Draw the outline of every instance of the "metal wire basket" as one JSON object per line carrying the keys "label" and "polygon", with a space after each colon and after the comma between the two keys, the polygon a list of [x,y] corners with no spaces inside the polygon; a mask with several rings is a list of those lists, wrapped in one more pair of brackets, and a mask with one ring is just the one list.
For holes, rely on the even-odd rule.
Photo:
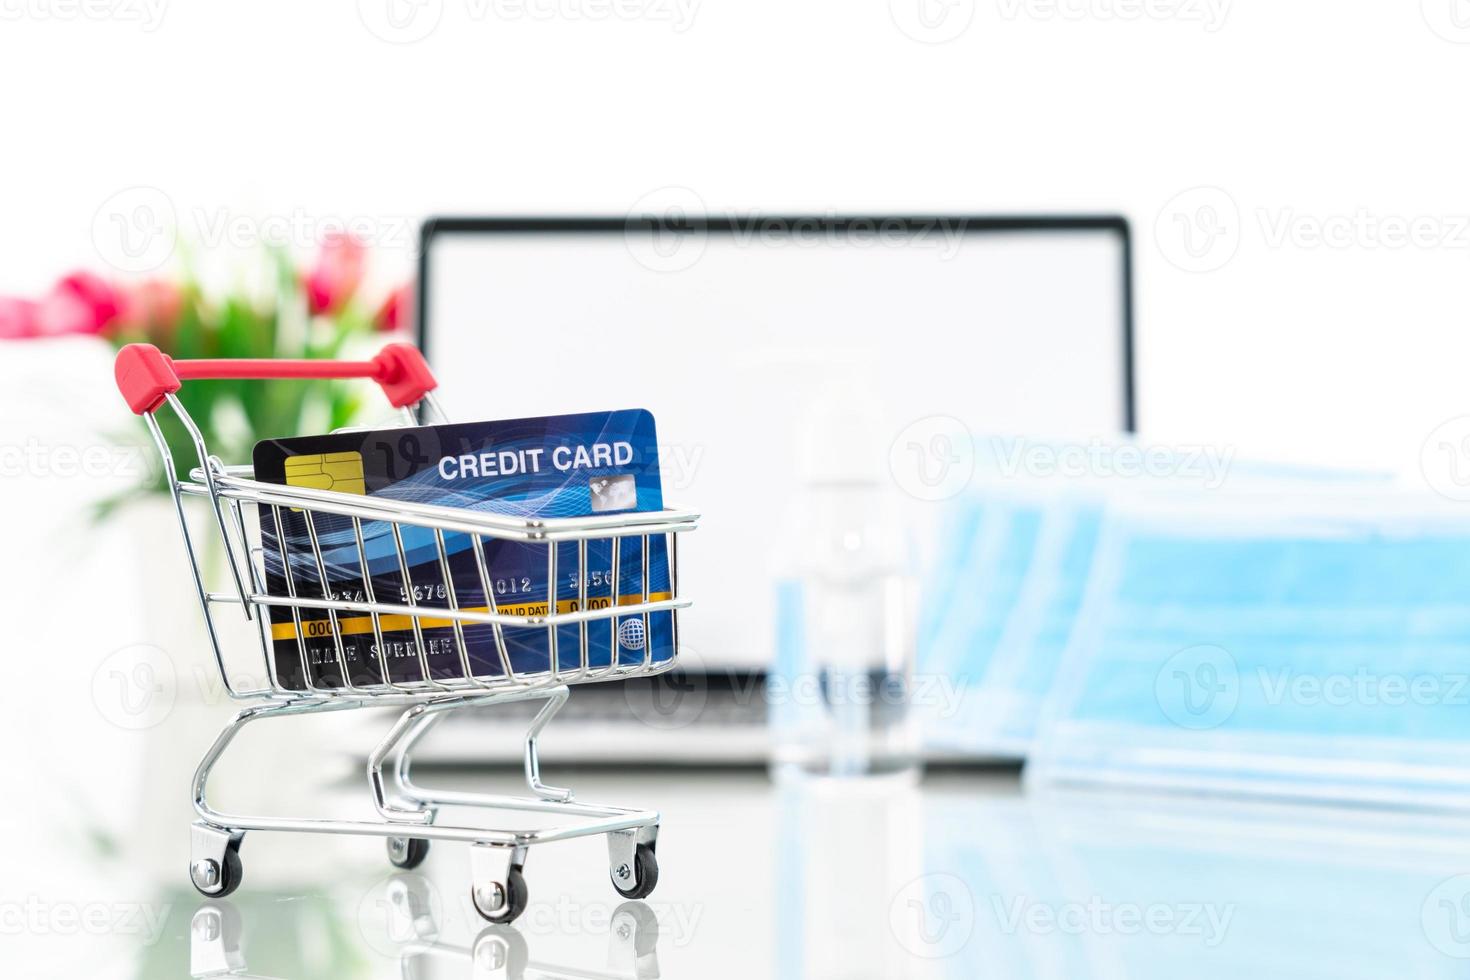
{"label": "metal wire basket", "polygon": [[[656,881],[657,813],[573,802],[573,793],[540,782],[536,737],[568,697],[571,684],[653,675],[676,665],[678,611],[690,605],[677,591],[678,536],[696,527],[697,514],[673,510],[548,519],[523,518],[258,481],[250,467],[228,466],[213,455],[176,394],[184,380],[236,378],[372,378],[412,426],[422,412],[447,422],[431,392],[437,386],[420,353],[410,345],[391,344],[370,361],[174,361],[149,344],[123,347],[116,360],[116,381],[131,409],[144,417],[161,454],[218,673],[230,698],[254,703],[228,723],[195,772],[191,879],[200,892],[217,898],[237,888],[241,873],[238,850],[245,831],[255,829],[383,836],[391,859],[400,868],[420,864],[432,838],[471,842],[474,905],[491,922],[510,922],[525,907],[526,891],[521,871],[529,844],[607,833],[613,886],[626,898],[646,895]],[[240,729],[261,717],[396,704],[406,710],[368,759],[369,785],[380,822],[232,815],[210,808],[205,793],[211,770]],[[525,774],[533,799],[425,791],[408,778],[411,748],[450,710],[527,699],[546,701],[524,738]],[[503,608],[486,555],[486,542],[509,542],[544,553],[547,582],[545,599]],[[546,812],[579,818],[575,824],[536,830],[509,830],[437,824],[437,808],[449,805]],[[233,588],[211,590],[184,508],[184,498],[202,498],[210,508]],[[232,666],[223,649],[217,619],[223,607],[234,607],[258,627],[259,670]],[[361,570],[360,588],[344,589],[322,545],[327,524],[338,539],[349,529]],[[181,480],[155,413],[167,406],[193,441],[198,464]],[[399,570],[397,595],[387,596],[368,569],[367,539],[391,540]],[[430,588],[414,580],[405,540],[432,543],[440,573]],[[589,549],[605,544],[611,561],[609,597],[589,596]],[[509,634],[544,636],[545,659],[516,662],[506,643]],[[668,617],[669,656],[655,658],[651,617]],[[474,557],[470,580],[450,569],[451,540]],[[622,594],[624,553],[636,557],[638,587]],[[650,572],[655,551],[667,566],[667,588],[656,590]],[[488,659],[466,634],[487,627],[494,639]],[[573,583],[561,593],[557,563],[575,561]],[[405,649],[410,671],[389,662],[389,647]],[[382,775],[383,762],[394,754],[391,794]],[[371,642],[348,644],[353,634]]]}

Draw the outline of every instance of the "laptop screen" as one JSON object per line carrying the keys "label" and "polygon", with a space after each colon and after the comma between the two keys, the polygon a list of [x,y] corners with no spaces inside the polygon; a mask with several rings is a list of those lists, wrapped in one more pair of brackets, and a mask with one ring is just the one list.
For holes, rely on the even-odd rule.
{"label": "laptop screen", "polygon": [[[650,409],[657,422],[665,500],[703,513],[700,529],[682,548],[680,590],[696,602],[681,622],[681,647],[708,668],[762,668],[771,662],[775,632],[773,610],[793,501],[812,468],[814,432],[819,441],[835,400],[866,418],[860,440],[843,433],[840,452],[871,457],[852,461],[855,472],[886,471],[894,442],[934,418],[958,420],[973,433],[1075,437],[1124,431],[1132,426],[1127,225],[1121,219],[745,218],[676,223],[617,219],[435,219],[426,224],[423,237],[420,339],[442,383],[442,401],[456,421],[640,407]],[[929,528],[943,500],[916,504],[915,523]]]}

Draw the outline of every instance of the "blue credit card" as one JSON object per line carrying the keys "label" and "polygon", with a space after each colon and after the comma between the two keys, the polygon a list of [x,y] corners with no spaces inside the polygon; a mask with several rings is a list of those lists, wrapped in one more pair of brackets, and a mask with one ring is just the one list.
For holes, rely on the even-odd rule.
{"label": "blue credit card", "polygon": [[[277,679],[283,686],[302,690],[307,675],[316,687],[341,688],[345,677],[358,687],[385,682],[410,683],[434,680],[464,679],[466,662],[476,678],[504,677],[507,663],[517,674],[544,674],[554,660],[565,671],[581,667],[584,642],[589,668],[671,660],[674,654],[674,613],[665,611],[547,629],[460,623],[433,614],[448,608],[542,617],[549,611],[551,552],[554,546],[557,612],[626,605],[671,598],[667,545],[663,535],[556,544],[506,540],[284,507],[261,508],[266,586],[271,595],[422,607],[420,616],[339,612],[271,605],[270,624]],[[261,441],[254,449],[254,477],[264,482],[525,518],[556,518],[663,509],[655,420],[645,409],[357,432]]]}

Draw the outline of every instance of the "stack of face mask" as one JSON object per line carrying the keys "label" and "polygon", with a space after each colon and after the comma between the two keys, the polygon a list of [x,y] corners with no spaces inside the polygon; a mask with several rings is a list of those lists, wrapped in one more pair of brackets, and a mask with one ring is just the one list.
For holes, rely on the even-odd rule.
{"label": "stack of face mask", "polygon": [[1470,574],[1470,513],[1434,495],[1347,482],[1290,489],[1247,487],[1111,506],[1083,603],[1032,760],[1030,778],[1038,782],[1100,782],[1407,805],[1470,806],[1470,605],[1464,599]]}
{"label": "stack of face mask", "polygon": [[965,494],[931,506],[938,511],[932,553],[921,587],[922,620],[917,667],[918,678],[937,678],[941,696],[915,706],[924,724],[926,744],[935,751],[1022,759],[1030,752],[1043,708],[1060,670],[1089,581],[1110,501],[1170,486],[1180,490],[1215,488],[1226,482],[1234,456],[1205,450],[1154,450],[1124,441],[1059,442],[1006,437],[981,437],[974,441],[974,472]]}
{"label": "stack of face mask", "polygon": [[[1026,757],[1032,783],[1104,783],[1414,805],[1470,805],[1470,509],[1420,488],[1404,489],[1382,475],[1265,466],[1184,451],[1153,456],[1156,465],[1127,474],[1092,465],[1072,474],[1006,466],[1018,457],[1006,440],[979,440],[972,494],[948,505],[938,556],[924,582],[928,624],[921,635],[919,671],[948,674],[960,691],[956,712],[927,718],[930,744]],[[1069,448],[1052,444],[1033,458],[1066,459]]]}

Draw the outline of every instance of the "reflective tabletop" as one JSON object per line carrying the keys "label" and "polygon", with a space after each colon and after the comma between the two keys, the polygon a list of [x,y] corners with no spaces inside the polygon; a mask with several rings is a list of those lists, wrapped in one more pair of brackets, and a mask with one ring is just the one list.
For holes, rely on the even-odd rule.
{"label": "reflective tabletop", "polygon": [[[588,798],[634,798],[662,809],[659,886],[645,901],[622,901],[607,881],[605,843],[595,838],[534,848],[525,868],[530,905],[511,926],[486,925],[471,904],[466,847],[438,842],[416,871],[393,871],[378,839],[254,833],[242,848],[244,884],[226,900],[203,900],[186,881],[187,815],[158,813],[158,842],[89,842],[45,836],[19,841],[0,905],[8,976],[365,978],[388,977],[963,977],[1032,978],[1275,977],[1461,977],[1470,967],[1470,824],[1447,817],[1202,800],[1084,795],[1032,797],[1009,772],[933,773],[922,781],[775,783],[760,771],[664,771],[557,773]],[[482,773],[425,776],[488,789],[517,777]]]}

